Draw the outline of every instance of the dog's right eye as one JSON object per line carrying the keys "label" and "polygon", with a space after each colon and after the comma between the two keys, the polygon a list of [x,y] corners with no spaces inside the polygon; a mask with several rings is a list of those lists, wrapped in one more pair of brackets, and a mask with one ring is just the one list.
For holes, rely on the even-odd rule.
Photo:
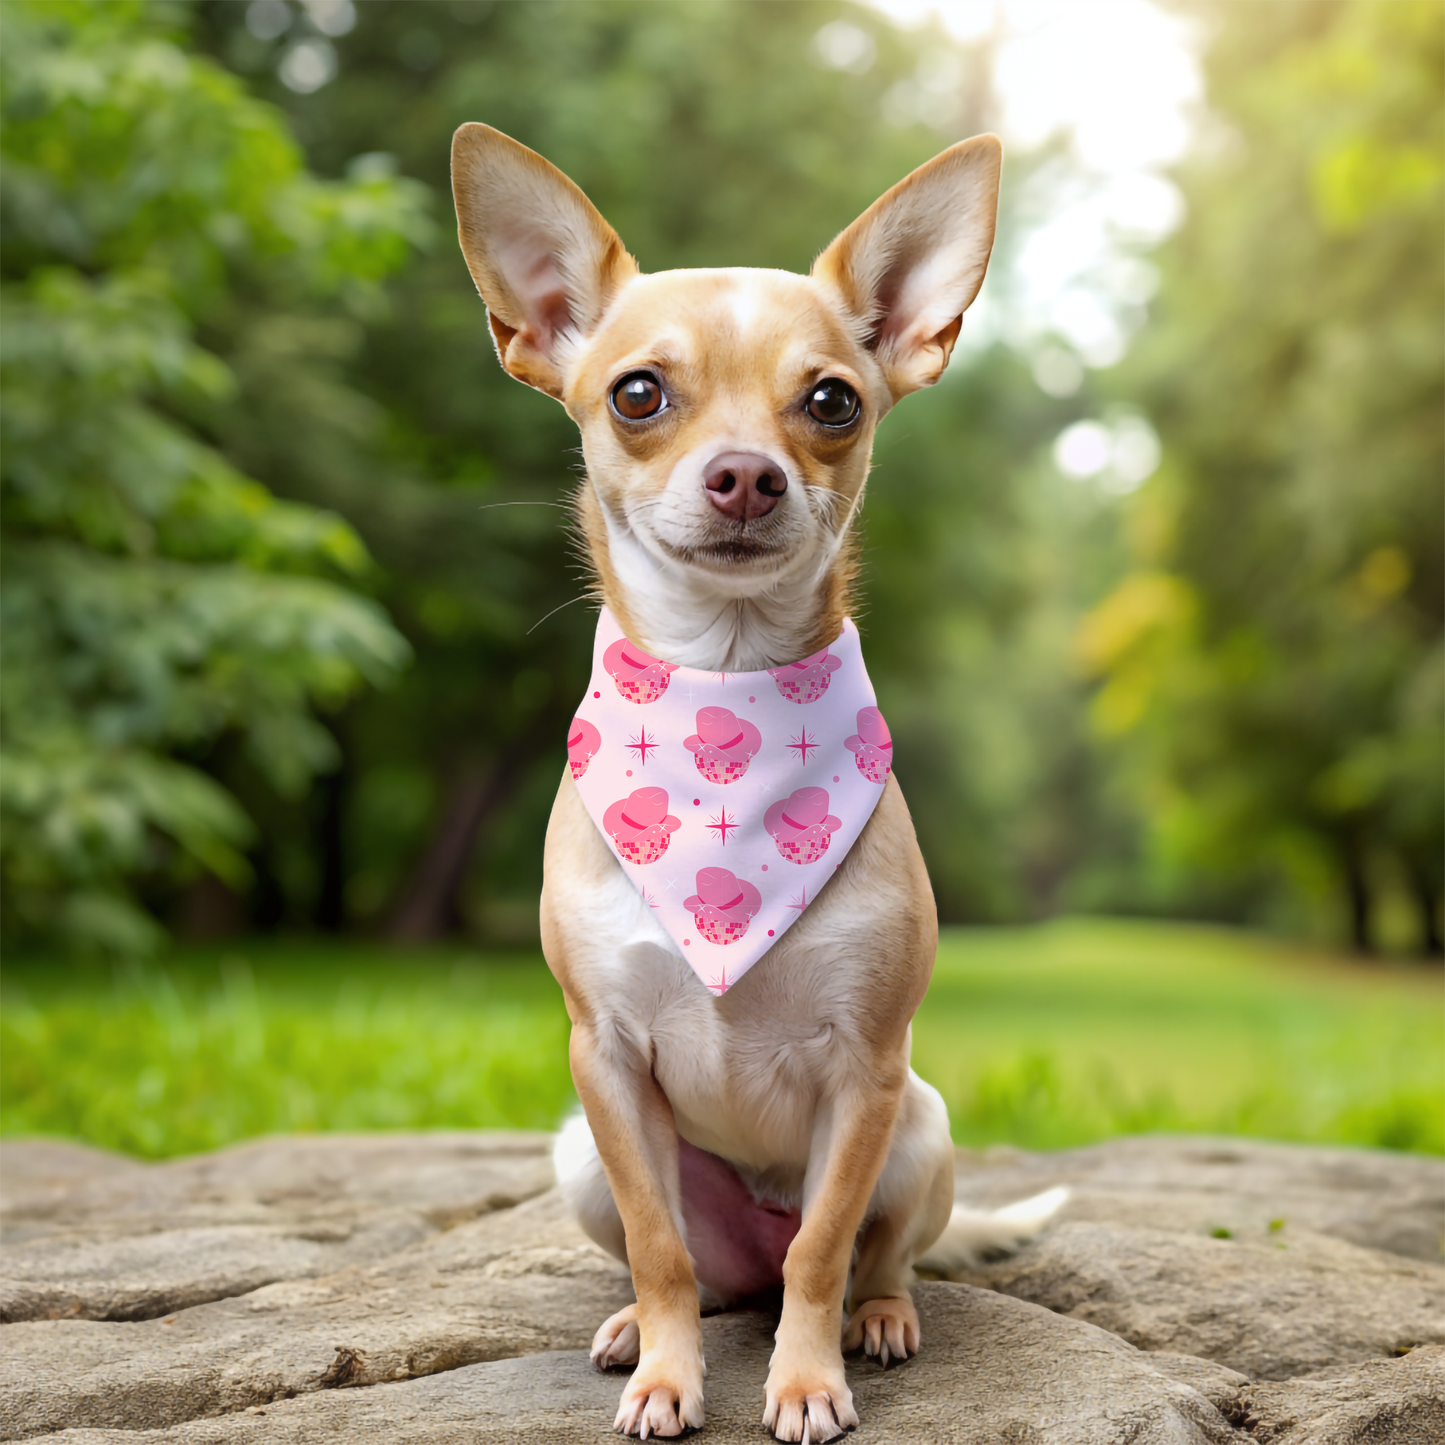
{"label": "dog's right eye", "polygon": [[859,415],[860,401],[856,391],[847,383],[837,378],[827,378],[818,383],[807,398],[805,409],[810,417],[826,427],[841,428],[850,425]]}
{"label": "dog's right eye", "polygon": [[621,418],[631,421],[643,420],[655,415],[663,409],[666,399],[660,383],[655,376],[647,372],[637,372],[626,376],[616,384],[611,394],[612,408]]}

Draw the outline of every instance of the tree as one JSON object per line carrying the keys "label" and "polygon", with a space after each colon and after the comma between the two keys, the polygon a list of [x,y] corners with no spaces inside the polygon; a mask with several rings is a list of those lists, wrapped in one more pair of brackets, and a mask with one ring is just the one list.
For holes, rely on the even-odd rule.
{"label": "tree", "polygon": [[1422,947],[1439,954],[1445,806],[1440,724],[1445,711],[1442,402],[1442,216],[1445,13],[1434,3],[1316,0],[1205,8],[1216,29],[1207,64],[1213,105],[1222,121],[1213,151],[1182,174],[1191,219],[1165,253],[1165,283],[1150,331],[1121,382],[1143,395],[1165,442],[1166,466],[1140,495],[1133,520],[1135,569],[1085,623],[1082,651],[1104,682],[1095,707],[1100,725],[1146,759],[1141,784],[1167,851],[1274,889],[1280,879],[1318,889],[1337,879],[1356,947],[1371,948],[1379,889],[1400,878],[1416,899]]}
{"label": "tree", "polygon": [[[458,925],[534,930],[542,834],[560,768],[559,742],[586,677],[593,625],[567,531],[577,433],[560,408],[501,373],[471,280],[449,234],[395,282],[393,309],[336,357],[336,377],[374,402],[351,450],[294,444],[306,417],[333,409],[312,357],[291,361],[267,335],[240,341],[242,392],[228,422],[228,444],[279,493],[336,508],[354,522],[384,569],[383,596],[417,652],[405,687],[360,701],[346,716],[342,810],[350,852],[341,862],[349,918],[431,935]],[[963,52],[939,32],[900,33],[869,10],[845,4],[692,3],[454,4],[368,0],[351,32],[326,39],[302,4],[272,9],[266,40],[247,27],[245,6],[202,5],[200,36],[288,113],[316,168],[338,174],[359,154],[389,153],[396,169],[433,189],[438,212],[449,213],[448,141],[458,122],[483,118],[542,152],[587,190],[646,269],[735,263],[806,270],[817,251],[891,184],[951,141],[985,128],[989,102],[983,52]],[[952,918],[1014,915],[1032,903],[1013,850],[998,843],[1022,793],[1038,787],[1030,737],[1012,729],[1013,749],[1031,755],[1001,778],[986,750],[959,746],[959,733],[1008,736],[1011,697],[991,681],[1007,616],[1021,611],[1018,474],[1061,415],[1008,355],[959,356],[945,385],[887,424],[864,520],[870,544],[865,589],[887,597],[868,617],[870,660],[916,779],[914,804],[945,907]],[[950,66],[955,109],[937,128],[880,121],[889,94]],[[320,45],[335,48],[336,78],[307,94],[286,89],[289,56]],[[316,817],[273,821],[317,853]],[[940,722],[939,699],[969,708],[967,727]],[[817,39],[828,28],[845,62],[828,64]],[[1028,163],[1010,159],[1011,197]]]}
{"label": "tree", "polygon": [[334,739],[315,713],[395,674],[408,648],[379,606],[356,590],[370,567],[358,535],[335,514],[277,498],[235,465],[212,425],[237,387],[235,369],[205,335],[229,305],[261,317],[279,307],[344,317],[375,303],[377,282],[401,262],[426,225],[415,188],[361,168],[344,182],[321,182],[307,172],[280,116],[212,62],[185,51],[184,11],[130,0],[98,6],[75,2],[1,6],[4,123],[3,220],[3,577],[0,594],[6,640],[0,720],[0,883],[11,936],[124,952],[152,948],[162,934],[143,904],[203,872],[240,887],[246,880],[251,823],[236,799],[201,766],[219,740],[236,738],[276,790],[295,794],[337,761]]}

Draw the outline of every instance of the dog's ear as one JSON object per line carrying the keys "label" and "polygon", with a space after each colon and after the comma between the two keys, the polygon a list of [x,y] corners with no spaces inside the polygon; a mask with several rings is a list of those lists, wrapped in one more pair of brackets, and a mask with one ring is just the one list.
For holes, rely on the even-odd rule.
{"label": "dog's ear", "polygon": [[815,263],[812,275],[834,288],[860,325],[866,343],[882,365],[895,398],[939,381],[958,335],[963,315],[982,284],[994,240],[1002,149],[996,136],[982,135],[954,145],[896,184],[832,242]]}
{"label": "dog's ear", "polygon": [[489,321],[502,365],[512,376],[561,399],[567,350],[593,328],[619,287],[638,271],[617,235],[574,183],[539,155],[487,125],[468,122],[455,131],[452,148],[452,178],[461,247],[477,288],[487,306]]}

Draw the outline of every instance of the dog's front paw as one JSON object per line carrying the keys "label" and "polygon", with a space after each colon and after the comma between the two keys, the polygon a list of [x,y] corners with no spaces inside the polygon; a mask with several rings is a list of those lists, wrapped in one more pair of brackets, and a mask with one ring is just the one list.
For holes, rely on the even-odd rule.
{"label": "dog's front paw", "polygon": [[850,1351],[862,1346],[868,1356],[877,1356],[885,1368],[891,1359],[901,1360],[918,1351],[922,1339],[917,1312],[908,1296],[872,1299],[859,1306],[852,1314],[844,1330],[843,1349]]}
{"label": "dog's front paw", "polygon": [[638,1361],[640,1353],[640,1334],[637,1319],[637,1304],[632,1304],[610,1317],[600,1326],[593,1339],[590,1354],[593,1363],[603,1370],[618,1366],[633,1365]]}
{"label": "dog's front paw", "polygon": [[658,1350],[643,1354],[631,1379],[623,1392],[614,1426],[615,1430],[627,1435],[675,1437],[688,1427],[699,1428],[704,1424],[703,1389],[703,1363],[700,1353],[690,1360]]}
{"label": "dog's front paw", "polygon": [[763,1422],[780,1441],[807,1441],[811,1445],[834,1439],[859,1424],[845,1376],[840,1355],[835,1362],[794,1363],[780,1359],[775,1353],[766,1386],[766,1401]]}

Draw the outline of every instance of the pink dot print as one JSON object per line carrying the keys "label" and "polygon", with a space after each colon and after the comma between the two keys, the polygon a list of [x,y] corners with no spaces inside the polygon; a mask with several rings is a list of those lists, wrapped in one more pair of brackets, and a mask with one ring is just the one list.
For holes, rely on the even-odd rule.
{"label": "pink dot print", "polygon": [[748,699],[749,703],[756,703],[756,697],[751,695]]}
{"label": "pink dot print", "polygon": [[[633,777],[633,773],[631,769],[627,770],[625,775],[628,777]],[[836,777],[834,781],[837,781]]]}
{"label": "pink dot print", "polygon": [[767,930],[769,938],[775,935],[775,931],[772,929]]}
{"label": "pink dot print", "polygon": [[594,691],[593,695],[595,699],[596,698],[600,698],[601,695],[600,691]]}
{"label": "pink dot print", "polygon": [[694,806],[700,806],[700,799],[696,798],[693,800]]}
{"label": "pink dot print", "polygon": [[840,780],[839,775],[834,775],[832,780],[837,784]]}

